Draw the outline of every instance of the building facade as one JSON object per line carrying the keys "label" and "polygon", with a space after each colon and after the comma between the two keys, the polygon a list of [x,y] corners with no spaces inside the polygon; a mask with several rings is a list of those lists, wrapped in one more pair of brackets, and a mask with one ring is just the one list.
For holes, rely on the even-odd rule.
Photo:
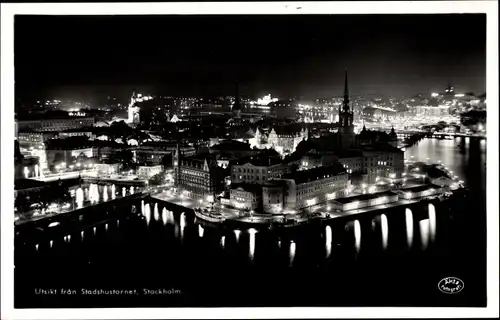
{"label": "building facade", "polygon": [[18,120],[18,131],[28,131],[51,132],[59,132],[64,131],[70,129],[77,129],[87,127],[92,127],[95,122],[95,117],[70,117],[66,118],[51,119],[29,120]]}
{"label": "building facade", "polygon": [[267,213],[276,214],[285,214],[326,202],[333,199],[344,197],[347,193],[350,185],[348,175],[340,162],[330,166],[310,169],[284,175],[282,178],[268,181],[262,187],[262,195],[263,211]]}
{"label": "building facade", "polygon": [[144,166],[138,166],[136,173],[140,180],[141,179],[149,179],[154,176],[162,172],[164,168],[160,165],[146,165]]}
{"label": "building facade", "polygon": [[264,184],[267,180],[278,178],[290,171],[290,165],[283,163],[280,159],[272,158],[250,158],[248,159],[241,160],[231,165],[231,183],[241,183]]}
{"label": "building facade", "polygon": [[[132,152],[134,157],[134,160],[139,163],[147,163],[155,165],[164,164],[165,160],[165,156],[169,158],[169,162],[172,162],[174,153],[176,152],[177,144],[171,143],[148,142],[134,148]],[[196,150],[192,146],[186,145],[182,145],[178,147],[181,155],[187,157],[192,156],[196,154]]]}
{"label": "building facade", "polygon": [[102,163],[96,163],[95,167],[99,174],[108,175],[117,174],[119,171],[121,167],[121,163],[117,162],[106,162]]}
{"label": "building facade", "polygon": [[300,142],[309,138],[308,128],[302,128],[299,132],[290,126],[285,127],[276,127],[271,130],[268,137],[268,145],[283,155],[293,153]]}
{"label": "building facade", "polygon": [[230,205],[235,208],[239,209],[250,210],[259,210],[261,206],[262,202],[262,186],[255,184],[249,184],[243,183],[241,184],[232,185],[230,191]]}
{"label": "building facade", "polygon": [[388,145],[380,145],[372,147],[367,148],[363,148],[363,154],[366,159],[370,161],[370,166],[375,160],[377,163],[377,176],[389,178],[393,179],[397,179],[401,178],[404,171],[404,151],[392,146],[387,144]]}
{"label": "building facade", "polygon": [[349,186],[349,178],[347,173],[342,164],[338,163],[334,165],[326,167],[320,167],[298,172],[293,174],[286,175],[282,178],[289,181],[286,196],[287,207],[298,209],[309,207],[333,199],[346,196],[346,190]]}
{"label": "building facade", "polygon": [[177,192],[181,192],[188,197],[194,199],[206,199],[204,198],[215,196],[223,190],[224,182],[224,169],[218,167],[216,159],[212,156],[208,154],[188,157],[183,157],[178,147],[175,152],[173,161],[174,169],[174,184]]}
{"label": "building facade", "polygon": [[27,131],[23,131],[18,133],[17,139],[20,143],[20,147],[28,149],[33,148],[44,148],[44,143],[48,140],[56,137],[56,132],[45,132]]}

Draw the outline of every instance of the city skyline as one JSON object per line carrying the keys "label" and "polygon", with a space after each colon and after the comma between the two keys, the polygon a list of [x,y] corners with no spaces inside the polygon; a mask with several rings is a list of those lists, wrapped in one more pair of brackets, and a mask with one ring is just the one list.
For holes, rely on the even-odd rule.
{"label": "city skyline", "polygon": [[[15,17],[15,45],[16,89],[19,96],[28,91],[40,94],[73,97],[106,94],[111,90],[114,94],[128,96],[133,88],[158,93],[177,95],[231,95],[234,91],[234,81],[239,80],[240,92],[243,96],[257,96],[267,93],[283,97],[292,96],[310,98],[342,96],[344,70],[349,70],[352,95],[365,95],[369,94],[399,96],[435,92],[451,82],[460,92],[485,93],[485,73],[486,15],[467,14],[463,15],[338,15],[312,16],[128,16],[29,16]],[[63,37],[61,30],[73,32],[73,38]],[[37,28],[27,28],[36,22]],[[46,50],[32,50],[46,46]]]}

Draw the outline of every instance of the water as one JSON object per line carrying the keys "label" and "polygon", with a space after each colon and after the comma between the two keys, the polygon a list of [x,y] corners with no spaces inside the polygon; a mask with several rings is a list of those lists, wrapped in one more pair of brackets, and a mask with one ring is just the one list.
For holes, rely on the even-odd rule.
{"label": "water", "polygon": [[82,189],[83,188],[78,188],[76,192],[76,201],[78,208],[81,208],[83,206],[84,198],[84,193]]}
{"label": "water", "polygon": [[[141,215],[85,230],[75,231],[74,235],[63,234],[58,238],[42,240],[36,244],[16,247],[16,306],[117,307],[246,306],[480,306],[485,304],[485,152],[480,143],[461,144],[450,140],[424,140],[406,152],[421,160],[440,159],[467,183],[472,190],[466,202],[446,207],[432,204],[410,209],[405,207],[395,212],[381,212],[370,218],[346,221],[279,232],[244,228],[235,230],[198,222],[192,214],[173,211],[153,202],[141,203]],[[175,288],[184,291],[183,296],[133,297],[66,298],[43,300],[31,294],[33,286],[53,287],[59,285],[63,287],[122,288]],[[466,290],[452,298],[437,291],[437,283],[448,275],[464,280]],[[444,154],[443,149],[456,154]],[[38,272],[32,271],[35,264]],[[65,242],[63,236],[69,236]]]}
{"label": "water", "polygon": [[108,193],[107,186],[104,186],[103,189],[103,201],[108,201]]}
{"label": "water", "polygon": [[411,209],[407,208],[406,210],[405,208],[406,222],[407,242],[408,248],[412,248],[414,234],[413,233],[413,215]]}

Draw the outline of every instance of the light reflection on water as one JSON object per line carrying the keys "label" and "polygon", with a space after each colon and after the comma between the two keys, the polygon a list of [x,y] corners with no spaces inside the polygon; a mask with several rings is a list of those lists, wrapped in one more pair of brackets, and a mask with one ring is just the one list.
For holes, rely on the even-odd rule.
{"label": "light reflection on water", "polygon": [[406,149],[405,158],[410,159],[413,155],[413,160],[425,162],[428,157],[432,163],[436,163],[440,160],[446,166],[463,180],[469,186],[475,182],[470,180],[479,179],[479,181],[485,181],[486,159],[486,140],[471,139],[467,137],[462,137],[451,140],[425,139],[411,147]]}

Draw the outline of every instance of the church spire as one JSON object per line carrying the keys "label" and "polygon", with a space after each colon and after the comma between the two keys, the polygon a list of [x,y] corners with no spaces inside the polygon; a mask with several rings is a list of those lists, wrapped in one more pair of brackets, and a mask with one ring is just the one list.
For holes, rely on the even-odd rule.
{"label": "church spire", "polygon": [[232,108],[233,116],[237,118],[241,117],[240,116],[241,109],[239,93],[239,85],[238,81],[236,81],[235,96],[235,101]]}
{"label": "church spire", "polygon": [[343,109],[345,111],[349,111],[349,94],[348,83],[348,79],[347,70],[345,70],[345,75],[344,92]]}
{"label": "church spire", "polygon": [[348,97],[349,96],[348,85],[348,79],[347,70],[345,70],[345,75],[344,92],[344,97]]}

